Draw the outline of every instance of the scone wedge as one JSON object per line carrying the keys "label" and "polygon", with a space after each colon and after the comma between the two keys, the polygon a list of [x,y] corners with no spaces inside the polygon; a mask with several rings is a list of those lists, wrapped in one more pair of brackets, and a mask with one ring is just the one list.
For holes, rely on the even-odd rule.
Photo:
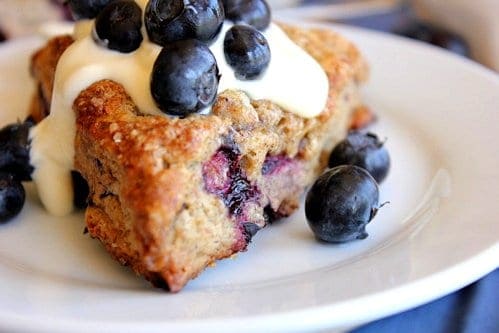
{"label": "scone wedge", "polygon": [[[90,236],[100,240],[114,258],[158,286],[177,292],[211,263],[246,249],[253,235],[273,220],[289,215],[298,208],[300,196],[305,189],[324,168],[331,148],[348,132],[354,110],[362,107],[357,88],[368,77],[366,63],[355,46],[334,32],[321,29],[303,29],[282,25],[287,35],[319,62],[329,77],[329,98],[324,111],[315,118],[303,118],[287,111],[268,100],[251,100],[244,92],[228,90],[220,93],[209,115],[192,115],[186,118],[146,115],[140,111],[120,84],[107,80],[96,82],[79,94],[73,105],[76,116],[75,168],[88,181],[90,191],[85,217]],[[33,56],[32,73],[39,87],[32,104],[32,117],[41,120],[48,112],[55,68],[58,58],[71,42],[70,37],[59,37],[52,40]]]}

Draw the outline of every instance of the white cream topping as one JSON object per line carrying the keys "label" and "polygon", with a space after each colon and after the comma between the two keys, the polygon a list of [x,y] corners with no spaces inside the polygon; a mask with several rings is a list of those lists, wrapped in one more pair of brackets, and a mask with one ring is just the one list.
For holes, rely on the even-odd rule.
{"label": "white cream topping", "polygon": [[[73,195],[70,171],[73,169],[74,153],[75,119],[72,105],[79,93],[93,83],[103,79],[108,79],[121,83],[142,113],[165,115],[156,106],[150,92],[149,80],[153,64],[161,49],[158,45],[151,43],[145,38],[140,47],[135,51],[128,54],[110,50],[96,44],[91,37],[93,21],[84,21],[76,24],[74,34],[75,41],[61,56],[56,69],[50,115],[31,130],[31,163],[35,166],[34,179],[42,202],[51,214],[60,216],[70,213],[73,208]],[[232,69],[225,60],[223,45],[224,34],[232,26],[226,22],[218,38],[210,47],[216,58],[220,73],[219,92],[229,89],[243,90],[253,99],[267,99],[298,115],[308,118],[316,116],[324,109],[328,94],[328,79],[320,65],[309,55],[288,38],[277,25],[271,24],[264,32],[271,50],[271,61],[265,73],[255,80],[241,81],[236,78]],[[147,1],[139,0],[138,3],[144,8]],[[143,31],[144,36],[148,35]]]}

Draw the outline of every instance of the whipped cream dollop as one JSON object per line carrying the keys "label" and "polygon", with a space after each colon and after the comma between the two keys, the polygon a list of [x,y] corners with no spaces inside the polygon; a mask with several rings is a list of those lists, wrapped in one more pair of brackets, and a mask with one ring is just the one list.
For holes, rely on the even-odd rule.
{"label": "whipped cream dollop", "polygon": [[[93,21],[79,21],[75,26],[73,35],[75,42],[71,44],[61,57],[56,68],[50,115],[31,130],[31,162],[35,168],[33,175],[41,201],[51,214],[61,216],[70,213],[73,208],[73,195],[71,175],[74,159],[75,117],[72,106],[79,93],[95,82],[105,79],[116,81],[122,85],[142,113],[167,116],[157,108],[150,91],[150,76],[153,65],[162,47],[148,41],[145,29],[143,29],[144,40],[138,49],[130,53],[122,53],[99,46],[92,38]],[[269,44],[271,52],[271,61],[266,71],[256,80],[239,81],[225,59],[223,44],[225,33],[232,25],[226,20],[223,27],[215,42],[210,45],[210,49],[215,56],[221,77],[218,89],[218,94],[228,89],[242,90],[253,99],[267,99],[302,117],[311,118],[322,112],[326,104],[329,89],[327,76],[321,67],[312,57],[293,42],[287,36],[277,25],[272,24],[263,32]],[[144,11],[147,1],[141,0],[137,2]]]}

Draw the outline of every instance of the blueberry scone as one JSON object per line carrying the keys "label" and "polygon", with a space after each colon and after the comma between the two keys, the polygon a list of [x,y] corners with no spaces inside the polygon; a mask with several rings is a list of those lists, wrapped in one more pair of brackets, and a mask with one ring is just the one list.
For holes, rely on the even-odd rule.
{"label": "blueberry scone", "polygon": [[71,171],[82,174],[89,188],[85,218],[90,235],[101,241],[112,256],[156,285],[176,292],[211,263],[247,249],[253,235],[274,220],[288,216],[297,209],[302,192],[323,170],[332,147],[347,134],[354,111],[362,107],[358,89],[367,76],[366,63],[354,45],[334,32],[324,29],[308,29],[270,22],[270,13],[265,1],[240,2],[227,0],[179,1],[131,1],[117,0],[95,8],[83,1],[69,1],[77,16],[88,18],[77,23],[73,36],[57,36],[33,55],[31,69],[38,88],[31,104],[31,115],[38,123],[31,131],[31,161],[35,168],[33,175],[41,200],[51,213],[61,215],[71,212],[73,200]]}

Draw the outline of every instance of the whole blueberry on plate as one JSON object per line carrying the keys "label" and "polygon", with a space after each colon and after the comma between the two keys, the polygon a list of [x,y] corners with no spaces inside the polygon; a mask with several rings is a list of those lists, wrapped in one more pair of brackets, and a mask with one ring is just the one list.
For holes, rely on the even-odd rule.
{"label": "whole blueberry on plate", "polygon": [[220,0],[150,0],[147,5],[145,11],[145,25],[150,40],[155,43],[161,45],[174,41],[188,39],[196,39],[207,42],[212,40],[218,33],[221,29],[225,18],[223,6]]}
{"label": "whole blueberry on plate", "polygon": [[0,173],[0,223],[4,223],[7,222],[19,214],[24,204],[25,200],[25,191],[20,181],[16,180],[12,175],[5,173]]}
{"label": "whole blueberry on plate", "polygon": [[349,164],[358,166],[367,170],[374,178],[380,184],[387,176],[390,166],[390,157],[384,145],[375,134],[369,133],[365,134],[360,132],[352,132],[348,134],[347,138],[340,142],[333,150],[329,159],[329,167],[334,167],[340,165]]}
{"label": "whole blueberry on plate", "polygon": [[16,123],[8,125],[1,129],[0,130],[0,172],[11,174],[16,180],[23,181],[31,180],[31,174],[34,170],[32,165],[30,163],[30,156],[29,131],[32,126],[32,122],[25,122],[21,123]]}
{"label": "whole blueberry on plate", "polygon": [[68,0],[68,5],[74,19],[92,19],[96,17],[103,8],[113,0]]}
{"label": "whole blueberry on plate", "polygon": [[254,79],[264,72],[270,63],[271,55],[271,51],[265,36],[253,27],[244,25],[235,25],[227,31],[224,41],[224,53],[227,62],[233,69],[237,78],[244,80]]}
{"label": "whole blueberry on plate", "polygon": [[137,49],[140,45],[143,39],[141,31],[142,21],[142,11],[135,1],[131,0],[118,0],[112,2],[101,11],[95,20],[94,35],[94,39],[97,43],[110,49],[125,53],[131,52]]}
{"label": "whole blueberry on plate", "polygon": [[226,18],[237,24],[244,23],[252,26],[259,30],[264,30],[269,26],[271,19],[271,12],[269,6],[265,0],[223,0]]}
{"label": "whole blueberry on plate", "polygon": [[379,207],[379,192],[377,183],[367,171],[356,166],[348,165],[334,167],[327,171],[318,178],[307,194],[305,204],[305,213],[309,225],[317,239],[328,242],[337,243],[366,238],[368,234],[365,230],[366,225],[373,219]]}
{"label": "whole blueberry on plate", "polygon": [[184,117],[191,113],[195,113],[212,104],[217,94],[219,78],[220,78],[218,67],[214,56],[208,47],[203,43],[194,39],[171,42],[164,46],[154,64],[151,76],[150,86],[152,95],[158,107],[164,112],[168,114]]}

